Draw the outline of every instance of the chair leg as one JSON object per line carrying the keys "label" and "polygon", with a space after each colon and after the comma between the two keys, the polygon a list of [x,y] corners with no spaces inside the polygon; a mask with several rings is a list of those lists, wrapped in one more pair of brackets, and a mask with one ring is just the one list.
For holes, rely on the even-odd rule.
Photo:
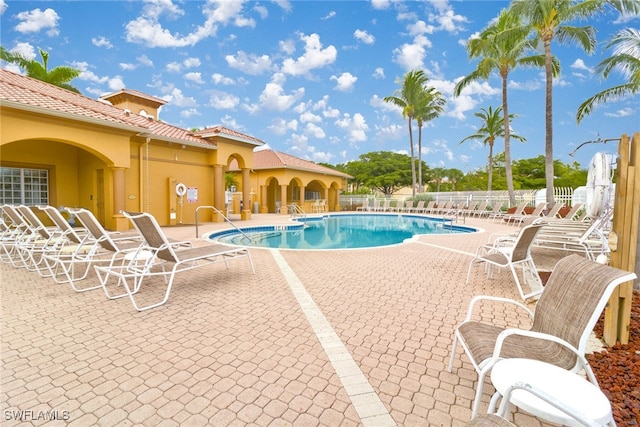
{"label": "chair leg", "polygon": [[452,372],[455,357],[457,348],[458,338],[456,333],[454,331],[454,338],[453,340],[451,353],[450,360],[448,367],[448,372]]}
{"label": "chair leg", "polygon": [[477,416],[482,396],[484,385],[485,378],[487,373],[490,369],[485,368],[479,372],[478,377],[478,383],[474,400],[472,408],[472,414],[471,418],[473,419]]}

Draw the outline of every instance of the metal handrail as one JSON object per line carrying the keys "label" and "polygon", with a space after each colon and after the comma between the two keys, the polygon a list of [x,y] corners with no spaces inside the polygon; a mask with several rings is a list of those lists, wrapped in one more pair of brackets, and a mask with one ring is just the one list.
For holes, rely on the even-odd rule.
{"label": "metal handrail", "polygon": [[306,218],[306,212],[298,205],[294,203],[288,206],[289,213],[294,219],[299,213],[302,217]]}
{"label": "metal handrail", "polygon": [[213,206],[198,206],[195,211],[195,222],[196,234],[196,238],[199,238],[198,226],[198,212],[201,208],[205,208],[213,210],[216,213],[223,217],[223,219],[227,222],[237,231],[247,239],[250,240],[252,239],[247,235],[240,229],[226,216],[219,210]]}

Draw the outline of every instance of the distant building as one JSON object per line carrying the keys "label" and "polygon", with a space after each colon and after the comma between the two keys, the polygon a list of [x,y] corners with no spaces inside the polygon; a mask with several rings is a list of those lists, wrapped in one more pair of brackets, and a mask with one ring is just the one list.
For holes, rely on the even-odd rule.
{"label": "distant building", "polygon": [[[276,201],[282,207],[294,202],[305,204],[311,198],[327,199],[332,211],[338,205],[339,192],[346,188],[347,175],[283,153],[276,153],[277,162],[269,163],[266,159],[272,151],[254,153],[254,149],[265,144],[260,139],[220,126],[193,132],[158,120],[158,110],[166,101],[128,88],[103,96],[98,101],[7,70],[0,70],[0,203],[81,207],[91,210],[108,229],[123,230],[130,226],[120,211],[142,211],[152,213],[161,225],[194,223],[197,206],[213,206],[223,212],[225,208],[225,172],[237,174],[239,186],[236,196],[242,203],[241,219],[249,219],[256,202],[260,212],[275,212]],[[212,210],[204,209],[199,221],[222,220]]]}

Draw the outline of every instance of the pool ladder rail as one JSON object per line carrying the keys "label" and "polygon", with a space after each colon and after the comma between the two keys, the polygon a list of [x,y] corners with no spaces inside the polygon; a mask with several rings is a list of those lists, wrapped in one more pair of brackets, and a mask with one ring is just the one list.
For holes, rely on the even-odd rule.
{"label": "pool ladder rail", "polygon": [[288,205],[288,211],[289,215],[293,218],[297,218],[299,216],[303,218],[306,218],[306,212],[299,206],[295,203]]}
{"label": "pool ladder rail", "polygon": [[247,235],[239,228],[222,212],[213,206],[200,206],[196,208],[195,215],[195,222],[196,238],[199,238],[198,225],[199,227],[198,220],[198,214],[200,209],[210,209],[219,215],[227,222],[237,231],[245,238],[250,241],[253,240]]}

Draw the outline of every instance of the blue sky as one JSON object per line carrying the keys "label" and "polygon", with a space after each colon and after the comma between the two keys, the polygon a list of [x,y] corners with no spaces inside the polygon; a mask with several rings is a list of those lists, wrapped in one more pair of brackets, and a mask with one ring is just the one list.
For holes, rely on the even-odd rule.
{"label": "blue sky", "polygon": [[[481,122],[472,114],[483,108],[501,106],[500,78],[474,84],[455,99],[452,94],[456,82],[476,67],[469,61],[464,43],[496,17],[508,1],[401,1],[383,0],[361,1],[228,1],[157,0],[137,1],[0,1],[0,39],[3,47],[36,58],[38,46],[50,53],[50,67],[69,64],[83,73],[71,83],[92,99],[123,88],[135,89],[169,101],[160,111],[160,119],[183,128],[201,128],[220,124],[264,140],[271,148],[313,161],[335,164],[357,159],[360,154],[381,150],[409,153],[408,128],[399,111],[382,100],[399,89],[398,79],[411,69],[421,68],[447,100],[446,113],[423,128],[423,158],[430,167],[457,168],[466,171],[485,167],[489,150],[478,142],[458,143],[473,132]],[[554,157],[564,162],[578,161],[585,169],[595,151],[617,151],[615,143],[584,145],[573,158],[568,155],[579,143],[597,138],[614,138],[640,131],[638,97],[621,99],[601,107],[577,126],[574,115],[579,104],[592,95],[621,81],[617,74],[604,81],[593,70],[611,52],[603,50],[606,42],[619,28],[639,26],[638,18],[624,17],[612,10],[587,23],[597,28],[598,51],[590,56],[574,46],[552,46],[564,69],[554,84]],[[514,132],[527,138],[527,143],[512,142],[514,160],[544,155],[544,76],[542,70],[518,69],[510,74],[509,90],[510,112],[520,115],[513,123]],[[496,142],[495,153],[503,151],[503,141]],[[17,71],[15,67],[2,63],[3,67]]]}

